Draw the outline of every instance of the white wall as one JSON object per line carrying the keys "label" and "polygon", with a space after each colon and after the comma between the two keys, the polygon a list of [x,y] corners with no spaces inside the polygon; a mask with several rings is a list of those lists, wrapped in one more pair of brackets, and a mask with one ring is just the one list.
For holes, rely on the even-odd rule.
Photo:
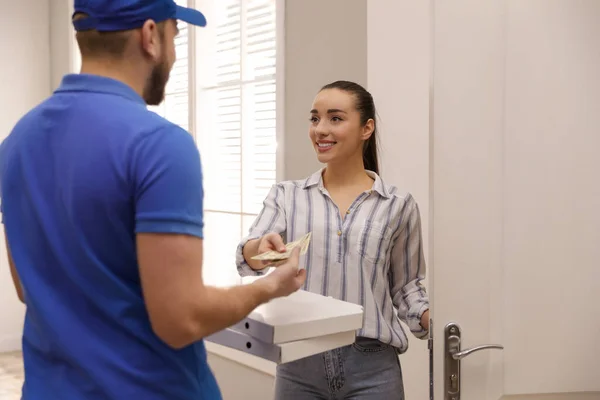
{"label": "white wall", "polygon": [[71,23],[71,16],[73,12],[73,0],[51,0],[50,7],[50,73],[52,89],[58,88],[64,74],[79,70],[80,62],[79,52],[76,48],[76,44],[74,40],[74,30]]}
{"label": "white wall", "polygon": [[366,18],[367,0],[287,0],[285,8],[285,108],[284,179],[302,179],[323,166],[318,161],[308,137],[308,116],[314,98],[322,86],[337,80],[351,80],[363,85],[367,85],[367,23]]}
{"label": "white wall", "polygon": [[[382,176],[386,181],[412,193],[420,207],[426,257],[428,262],[430,206],[429,169],[429,91],[430,69],[430,8],[429,1],[393,0],[368,0],[368,87],[374,97],[380,118],[381,147],[383,151]],[[427,343],[411,336],[407,353],[400,356],[403,372],[407,399],[429,399],[429,361]]]}
{"label": "white wall", "polygon": [[[50,56],[48,39],[49,35],[49,0],[20,0],[18,1],[3,1],[0,16],[0,25],[2,45],[2,54],[7,58],[0,65],[0,75],[4,81],[3,94],[0,98],[0,106],[2,118],[0,118],[0,139],[6,137],[20,117],[50,94],[50,75],[48,67]],[[18,301],[10,274],[2,230],[0,242],[0,352],[14,350],[20,348],[21,336],[24,313],[24,306]]]}

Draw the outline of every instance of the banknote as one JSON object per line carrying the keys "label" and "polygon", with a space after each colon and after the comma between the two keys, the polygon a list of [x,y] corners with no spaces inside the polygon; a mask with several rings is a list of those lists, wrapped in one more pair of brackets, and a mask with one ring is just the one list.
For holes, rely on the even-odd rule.
{"label": "banknote", "polygon": [[270,251],[266,252],[253,257],[251,258],[255,260],[272,261],[281,261],[289,258],[293,249],[300,246],[300,253],[301,255],[305,254],[308,249],[311,237],[311,231],[297,240],[290,242],[285,245],[286,249],[286,252]]}

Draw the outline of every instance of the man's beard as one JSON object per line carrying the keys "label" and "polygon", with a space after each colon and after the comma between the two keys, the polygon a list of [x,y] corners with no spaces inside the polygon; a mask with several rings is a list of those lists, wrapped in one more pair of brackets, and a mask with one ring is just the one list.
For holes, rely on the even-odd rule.
{"label": "man's beard", "polygon": [[157,106],[164,100],[166,87],[170,73],[167,62],[164,60],[156,65],[153,69],[144,89],[144,99],[147,104],[151,106]]}

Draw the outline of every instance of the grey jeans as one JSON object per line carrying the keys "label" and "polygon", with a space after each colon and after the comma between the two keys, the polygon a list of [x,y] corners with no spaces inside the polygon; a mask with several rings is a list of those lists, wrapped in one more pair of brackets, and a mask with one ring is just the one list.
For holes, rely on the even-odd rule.
{"label": "grey jeans", "polygon": [[312,356],[289,363],[278,365],[277,370],[275,388],[275,400],[311,400],[315,399],[332,400],[404,400],[404,393],[402,375],[400,364],[395,348],[372,339],[358,337],[353,345],[348,346]]}

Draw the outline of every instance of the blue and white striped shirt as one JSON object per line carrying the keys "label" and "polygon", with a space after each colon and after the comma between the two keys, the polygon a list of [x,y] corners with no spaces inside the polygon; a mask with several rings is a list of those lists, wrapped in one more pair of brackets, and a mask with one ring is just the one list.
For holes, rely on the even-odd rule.
{"label": "blue and white striped shirt", "polygon": [[375,181],[371,190],[363,192],[348,209],[346,217],[342,219],[339,210],[324,187],[321,170],[303,180],[282,182],[274,185],[264,202],[264,207],[251,227],[249,235],[240,242],[237,251],[237,269],[241,276],[262,274],[266,271],[255,271],[245,261],[242,252],[243,246],[250,240],[257,239],[269,232],[276,232],[282,235],[286,242],[292,241],[312,231],[311,243],[306,254],[300,258],[300,265],[306,267],[307,279],[303,289],[319,294],[362,305],[364,310],[363,328],[356,335],[377,339],[395,346],[401,354],[408,349],[408,339],[399,321],[404,321],[416,337],[425,338],[427,333],[420,324],[421,315],[430,307],[425,287],[420,283],[424,278],[426,270],[423,251],[419,209],[414,199],[409,193],[399,194],[396,187],[385,185],[377,174],[367,171]]}

